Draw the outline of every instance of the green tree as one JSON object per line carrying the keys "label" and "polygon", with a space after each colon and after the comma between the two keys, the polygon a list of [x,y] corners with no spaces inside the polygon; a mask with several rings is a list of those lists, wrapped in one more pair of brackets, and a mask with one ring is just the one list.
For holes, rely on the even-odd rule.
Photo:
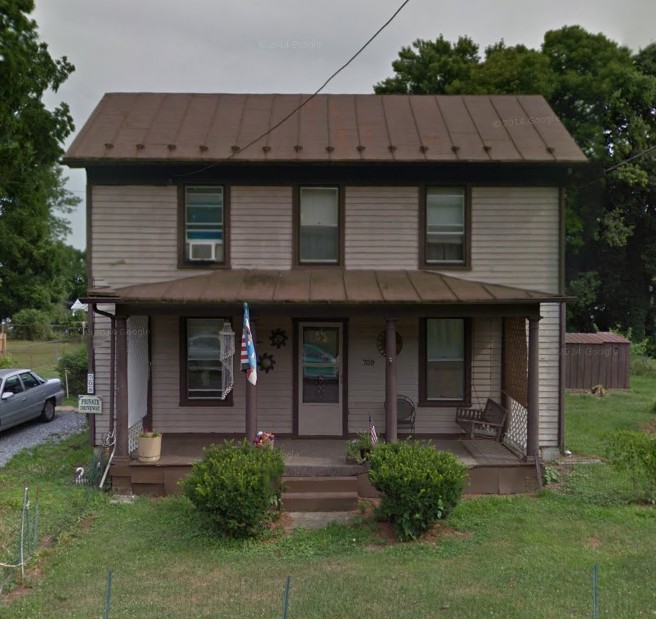
{"label": "green tree", "polygon": [[509,47],[502,41],[487,48],[482,59],[477,45],[466,37],[460,37],[454,45],[440,37],[433,42],[419,40],[399,51],[399,59],[391,63],[396,74],[373,86],[376,93],[497,94],[542,94],[592,162],[608,170],[603,179],[595,183],[583,183],[568,190],[567,217],[567,278],[569,291],[579,297],[568,313],[568,324],[572,329],[612,328],[618,325],[640,338],[646,335],[656,338],[654,310],[656,275],[656,176],[653,156],[640,154],[656,143],[656,43],[636,53],[601,34],[592,34],[577,25],[546,32],[540,49],[534,50],[521,45]]}
{"label": "green tree", "polygon": [[67,104],[62,103],[53,110],[48,110],[41,99],[48,90],[56,91],[74,69],[66,58],[54,59],[50,56],[47,45],[39,40],[36,22],[29,17],[34,8],[34,0],[0,0],[0,317],[7,317],[24,308],[47,309],[66,295],[66,276],[60,271],[63,258],[57,247],[67,229],[62,215],[71,210],[79,200],[64,188],[65,180],[57,163],[62,153],[62,142],[74,129]]}

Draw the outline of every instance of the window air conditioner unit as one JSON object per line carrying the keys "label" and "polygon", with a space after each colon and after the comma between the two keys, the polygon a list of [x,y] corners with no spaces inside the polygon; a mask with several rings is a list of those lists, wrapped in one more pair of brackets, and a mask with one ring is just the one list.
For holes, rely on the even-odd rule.
{"label": "window air conditioner unit", "polygon": [[189,260],[194,261],[215,261],[215,242],[211,241],[189,241]]}

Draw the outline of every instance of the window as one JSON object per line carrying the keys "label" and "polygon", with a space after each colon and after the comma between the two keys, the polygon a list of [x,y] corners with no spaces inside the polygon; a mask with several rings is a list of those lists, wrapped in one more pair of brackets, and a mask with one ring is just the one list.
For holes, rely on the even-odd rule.
{"label": "window", "polygon": [[225,259],[224,228],[225,219],[224,212],[224,192],[222,186],[187,186],[185,190],[185,261],[192,262],[208,262],[223,263]]}
{"label": "window", "polygon": [[12,376],[6,379],[3,389],[3,393],[10,393],[17,394],[23,392],[23,387],[18,376]]}
{"label": "window", "polygon": [[444,188],[432,187],[427,189],[426,196],[425,260],[426,264],[457,264],[464,265],[466,261],[465,233],[466,223],[466,207],[465,190],[461,188]]}
{"label": "window", "polygon": [[340,249],[339,228],[340,215],[339,210],[339,190],[334,187],[304,187],[300,189],[299,263],[337,264],[339,260]]}
{"label": "window", "polygon": [[221,400],[223,370],[220,358],[220,332],[225,322],[225,318],[182,318],[181,341],[184,352],[184,359],[182,368],[181,401],[185,403],[198,403],[207,405],[211,399],[211,404],[232,404],[231,394],[225,400]]}
{"label": "window", "polygon": [[20,377],[25,389],[27,390],[37,386],[40,384],[38,380],[31,373],[27,372],[21,374]]}
{"label": "window", "polygon": [[464,318],[446,318],[434,319],[425,319],[422,339],[421,364],[423,368],[421,400],[428,404],[432,402],[462,403],[469,399],[469,356],[468,352],[469,346],[468,324]]}

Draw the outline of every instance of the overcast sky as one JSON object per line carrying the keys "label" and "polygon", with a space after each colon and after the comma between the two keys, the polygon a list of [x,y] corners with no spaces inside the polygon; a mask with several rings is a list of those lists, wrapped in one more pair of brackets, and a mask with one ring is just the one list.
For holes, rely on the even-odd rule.
{"label": "overcast sky", "polygon": [[[48,43],[53,57],[67,56],[77,69],[57,93],[46,100],[51,106],[62,100],[69,103],[78,131],[104,93],[122,91],[191,92],[312,93],[376,31],[401,4],[403,0],[231,0],[36,0],[35,16],[42,40]],[[391,75],[391,64],[401,47],[418,38],[433,39],[442,34],[451,41],[462,35],[471,36],[482,48],[503,38],[509,45],[520,43],[538,48],[546,31],[577,23],[592,32],[602,32],[610,38],[636,50],[656,41],[656,2],[652,0],[446,0],[411,0],[394,21],[349,67],[330,83],[324,92],[369,93],[375,83]],[[85,246],[84,204],[71,217],[73,233],[68,242],[81,249]],[[84,200],[85,172],[70,169],[68,187]]]}

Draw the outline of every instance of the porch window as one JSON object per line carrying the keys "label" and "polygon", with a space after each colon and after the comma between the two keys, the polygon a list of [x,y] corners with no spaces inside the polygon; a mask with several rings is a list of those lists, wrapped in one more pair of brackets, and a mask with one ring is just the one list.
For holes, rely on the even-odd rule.
{"label": "porch window", "polygon": [[314,264],[337,264],[339,260],[340,247],[339,230],[340,215],[339,210],[339,190],[335,187],[304,187],[300,189],[299,242],[299,262]]}
{"label": "porch window", "polygon": [[444,187],[429,187],[426,192],[425,233],[425,261],[427,265],[464,265],[466,261],[466,201],[464,188]]}
{"label": "porch window", "polygon": [[421,400],[429,404],[433,402],[460,403],[468,400],[468,356],[468,325],[465,319],[459,318],[443,318],[435,319],[425,319],[422,340],[422,358],[423,374]]}
{"label": "porch window", "polygon": [[185,262],[223,263],[225,259],[224,236],[224,192],[222,186],[186,186],[185,191]]}
{"label": "porch window", "polygon": [[221,400],[222,386],[222,365],[220,359],[220,338],[219,334],[226,318],[187,318],[182,320],[181,339],[184,355],[182,373],[181,399],[183,403],[189,404],[198,403],[202,405],[213,404],[232,404],[231,393],[225,400]]}

